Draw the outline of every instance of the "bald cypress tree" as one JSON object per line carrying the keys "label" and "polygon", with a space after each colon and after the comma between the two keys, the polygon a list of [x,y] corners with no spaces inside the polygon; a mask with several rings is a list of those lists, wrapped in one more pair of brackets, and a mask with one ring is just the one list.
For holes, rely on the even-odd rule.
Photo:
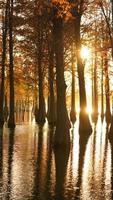
{"label": "bald cypress tree", "polygon": [[3,25],[2,34],[2,62],[1,75],[1,79],[0,94],[0,127],[3,127],[4,123],[4,109],[3,111],[4,104],[4,91],[5,87],[4,89],[5,75],[5,66],[6,54],[7,44],[7,40],[8,24],[8,20],[9,4],[9,0],[7,0],[6,5],[5,3],[5,8],[3,8],[3,12],[2,21]]}
{"label": "bald cypress tree", "polygon": [[74,17],[75,36],[75,40],[77,55],[77,67],[79,83],[79,92],[80,104],[80,108],[79,123],[80,123],[79,127],[80,133],[85,132],[90,133],[92,130],[88,114],[86,113],[87,103],[86,94],[85,85],[85,81],[84,74],[85,64],[83,60],[81,58],[81,53],[80,55],[81,47],[81,19],[83,10],[84,2],[85,1],[81,1],[81,2],[76,4],[74,1],[75,5],[75,6],[72,12],[72,13]]}
{"label": "bald cypress tree", "polygon": [[56,9],[54,13],[53,26],[54,44],[55,55],[56,67],[56,78],[57,96],[57,114],[56,129],[55,133],[54,142],[55,146],[64,146],[68,145],[70,141],[70,137],[69,132],[70,124],[66,107],[66,86],[64,78],[64,59],[63,54],[64,56],[63,36],[63,19],[62,17],[57,15],[57,11]]}
{"label": "bald cypress tree", "polygon": [[9,15],[9,79],[10,95],[10,99],[9,97],[10,103],[9,108],[9,112],[8,127],[10,128],[14,128],[15,126],[14,108],[14,66],[13,61],[14,63],[13,56],[13,41],[14,43],[13,38],[13,0],[10,0]]}

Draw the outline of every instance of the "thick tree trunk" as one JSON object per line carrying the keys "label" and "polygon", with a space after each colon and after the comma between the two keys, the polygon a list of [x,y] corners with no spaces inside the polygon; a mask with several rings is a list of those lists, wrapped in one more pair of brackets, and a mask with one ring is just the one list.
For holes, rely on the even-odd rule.
{"label": "thick tree trunk", "polygon": [[[80,52],[81,48],[81,43],[80,30],[80,26],[81,18],[78,13],[78,17],[76,17],[75,22],[75,38],[77,53],[77,66],[79,82],[79,90],[80,106],[80,110],[79,121],[80,119],[79,123],[80,123],[79,127],[80,133],[85,131],[85,132],[90,133],[92,130],[91,125],[90,123],[88,114],[86,112],[87,105],[86,96],[85,84],[84,71],[85,64],[81,58]],[[82,127],[81,125],[82,123]]]}
{"label": "thick tree trunk", "polygon": [[37,10],[38,0],[35,0],[34,3],[35,4],[34,11],[34,16],[35,22],[34,20],[35,25],[34,29],[36,40],[36,44],[37,50],[36,55],[37,53],[37,70],[36,70],[38,73],[38,89],[37,102],[35,102],[39,105],[35,105],[35,119],[38,124],[42,126],[43,124],[44,126],[46,114],[45,107],[44,90],[44,85],[43,81],[44,83],[43,68],[42,64],[43,54],[43,33],[42,18],[40,14],[36,12],[38,11]]}
{"label": "thick tree trunk", "polygon": [[9,20],[9,63],[10,61],[9,66],[9,77],[10,93],[10,101],[9,112],[8,127],[10,128],[14,128],[15,126],[14,110],[14,104],[15,106],[14,101],[14,71],[13,67],[14,69],[13,62],[13,0],[10,0],[10,5]]}
{"label": "thick tree trunk", "polygon": [[1,81],[0,96],[0,127],[3,127],[4,123],[4,112],[3,108],[4,102],[4,88],[5,72],[5,67],[6,51],[6,42],[7,38],[8,22],[8,14],[9,4],[9,0],[7,0],[5,10],[5,21],[3,18],[3,34],[2,38],[3,36],[3,40],[2,55],[2,62],[1,77]]}
{"label": "thick tree trunk", "polygon": [[[49,97],[48,101],[49,99],[48,106],[48,121],[49,125],[53,125],[54,126],[56,122],[56,118],[55,103],[54,88],[54,70],[53,72],[54,64],[54,50],[52,47],[49,52],[49,61],[48,72],[49,80],[48,78],[49,86]],[[52,45],[53,47],[53,44]]]}
{"label": "thick tree trunk", "polygon": [[105,113],[106,123],[109,124],[110,124],[111,120],[111,116],[110,105],[110,95],[109,86],[109,82],[108,67],[108,63],[107,54],[106,52],[105,59],[105,90],[106,104],[106,109]]}
{"label": "thick tree trunk", "polygon": [[56,65],[56,78],[57,96],[57,118],[55,135],[54,142],[55,146],[64,146],[68,144],[69,144],[70,140],[70,133],[69,135],[70,124],[66,107],[66,86],[64,78],[64,68],[63,51],[63,22],[62,18],[55,16],[53,22],[53,30],[55,46]]}
{"label": "thick tree trunk", "polygon": [[4,101],[5,99],[4,104],[4,122],[7,122],[8,116],[9,111],[8,110],[7,97],[7,93],[6,92],[5,97]]}
{"label": "thick tree trunk", "polygon": [[95,52],[95,56],[94,71],[94,85],[92,86],[95,86],[91,89],[93,89],[93,110],[92,119],[94,123],[96,123],[98,119],[98,97],[97,82],[97,55]]}
{"label": "thick tree trunk", "polygon": [[102,57],[101,70],[101,118],[103,122],[104,116],[104,99],[103,86],[103,57]]}
{"label": "thick tree trunk", "polygon": [[[38,113],[36,118],[36,122],[40,125],[43,125],[45,122],[46,111],[45,110],[45,103],[44,94],[43,89],[44,91],[43,84],[44,79],[43,77],[42,62],[42,39],[43,41],[42,35],[42,31],[43,30],[39,30],[38,37],[38,47],[37,45],[38,51],[38,84],[39,92],[38,99],[39,97],[38,104],[39,102],[38,107]],[[41,29],[41,27],[39,28]]]}
{"label": "thick tree trunk", "polygon": [[72,44],[72,53],[71,51],[72,55],[72,63],[71,61],[72,69],[72,84],[71,88],[72,86],[71,90],[72,88],[71,95],[71,108],[70,115],[70,119],[73,125],[74,125],[74,124],[76,120],[76,116],[75,101],[75,65],[74,58],[75,54],[74,53],[74,48]]}

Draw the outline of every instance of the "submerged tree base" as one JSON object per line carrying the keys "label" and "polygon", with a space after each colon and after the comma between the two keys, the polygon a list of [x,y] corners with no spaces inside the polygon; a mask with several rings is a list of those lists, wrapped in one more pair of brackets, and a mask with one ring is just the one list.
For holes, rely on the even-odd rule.
{"label": "submerged tree base", "polygon": [[73,127],[77,119],[76,116],[76,111],[75,110],[71,110],[70,115],[70,119],[73,125]]}
{"label": "submerged tree base", "polygon": [[0,128],[3,128],[4,124],[4,120],[2,119],[0,119]]}
{"label": "submerged tree base", "polygon": [[61,148],[64,149],[70,147],[70,132],[68,128],[67,129],[59,128],[60,129],[56,128],[55,134],[54,137],[54,141],[53,145],[55,149],[59,148],[57,149]]}
{"label": "submerged tree base", "polygon": [[98,120],[98,113],[97,112],[93,112],[91,116],[92,120],[92,122],[96,124]]}
{"label": "submerged tree base", "polygon": [[103,122],[105,115],[104,117],[104,113],[101,113],[101,121]]}
{"label": "submerged tree base", "polygon": [[110,124],[112,120],[111,112],[110,111],[105,113],[105,117],[107,125],[111,125]]}
{"label": "submerged tree base", "polygon": [[80,112],[79,119],[79,134],[84,133],[88,135],[90,135],[92,132],[92,127],[90,122],[89,117],[87,113],[84,113]]}
{"label": "submerged tree base", "polygon": [[111,142],[113,143],[113,114],[111,118],[111,123],[110,128],[108,134],[108,136]]}
{"label": "submerged tree base", "polygon": [[10,128],[14,129],[16,125],[15,124],[14,119],[9,119],[8,122],[8,128]]}
{"label": "submerged tree base", "polygon": [[35,120],[37,124],[43,126],[44,125],[46,121],[45,116],[43,116],[39,115],[35,117]]}
{"label": "submerged tree base", "polygon": [[35,116],[36,123],[39,125],[43,126],[46,120],[45,119],[45,113],[38,112],[38,114],[39,115]]}
{"label": "submerged tree base", "polygon": [[45,119],[37,119],[36,122],[38,125],[43,126],[45,122]]}

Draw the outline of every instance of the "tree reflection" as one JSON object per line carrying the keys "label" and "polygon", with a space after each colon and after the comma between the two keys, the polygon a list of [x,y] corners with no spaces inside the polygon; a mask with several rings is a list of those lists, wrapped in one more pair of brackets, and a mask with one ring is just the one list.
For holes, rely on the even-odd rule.
{"label": "tree reflection", "polygon": [[47,145],[47,160],[46,175],[46,181],[45,186],[46,186],[45,188],[46,192],[45,190],[46,194],[46,198],[50,200],[51,200],[52,196],[51,198],[51,190],[50,192],[51,188],[50,189],[51,185],[51,179],[52,165],[52,159],[53,145],[52,141],[53,141],[54,128],[49,128],[48,132]]}
{"label": "tree reflection", "polygon": [[83,170],[84,160],[86,149],[87,144],[89,137],[89,133],[81,131],[80,133],[79,131],[79,156],[78,171],[78,180],[76,185],[75,200],[80,199],[80,194],[82,179]]}
{"label": "tree reflection", "polygon": [[0,193],[2,193],[2,189],[3,179],[3,129],[0,129]]}
{"label": "tree reflection", "polygon": [[9,140],[8,155],[8,188],[7,195],[7,199],[11,199],[11,191],[12,177],[12,167],[13,159],[13,155],[14,151],[13,153],[14,149],[14,137],[15,133],[14,135],[14,129],[9,129]]}
{"label": "tree reflection", "polygon": [[38,138],[35,139],[37,139],[37,143],[38,147],[37,152],[36,150],[37,154],[35,164],[35,172],[34,172],[35,174],[34,179],[34,183],[33,192],[32,199],[39,199],[41,198],[40,195],[41,179],[41,175],[42,161],[43,145],[43,128],[41,127],[39,127],[39,130],[37,134],[38,134]]}
{"label": "tree reflection", "polygon": [[58,150],[58,148],[54,150],[55,159],[56,173],[56,179],[55,194],[55,198],[56,200],[60,200],[64,199],[64,197],[65,183],[66,179],[67,167],[69,155],[70,149],[68,148],[63,148],[65,149],[59,148]]}
{"label": "tree reflection", "polygon": [[110,138],[111,150],[111,199],[113,199],[113,140],[111,139]]}

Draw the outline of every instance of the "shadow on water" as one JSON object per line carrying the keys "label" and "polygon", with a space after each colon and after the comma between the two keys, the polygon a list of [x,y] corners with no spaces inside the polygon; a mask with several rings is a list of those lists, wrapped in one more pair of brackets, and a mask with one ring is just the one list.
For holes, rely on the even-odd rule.
{"label": "shadow on water", "polygon": [[85,156],[86,148],[90,134],[86,132],[82,132],[84,131],[80,132],[79,133],[79,156],[78,171],[78,180],[76,186],[75,196],[75,200],[80,199],[80,195],[82,180],[83,169],[84,161]]}

